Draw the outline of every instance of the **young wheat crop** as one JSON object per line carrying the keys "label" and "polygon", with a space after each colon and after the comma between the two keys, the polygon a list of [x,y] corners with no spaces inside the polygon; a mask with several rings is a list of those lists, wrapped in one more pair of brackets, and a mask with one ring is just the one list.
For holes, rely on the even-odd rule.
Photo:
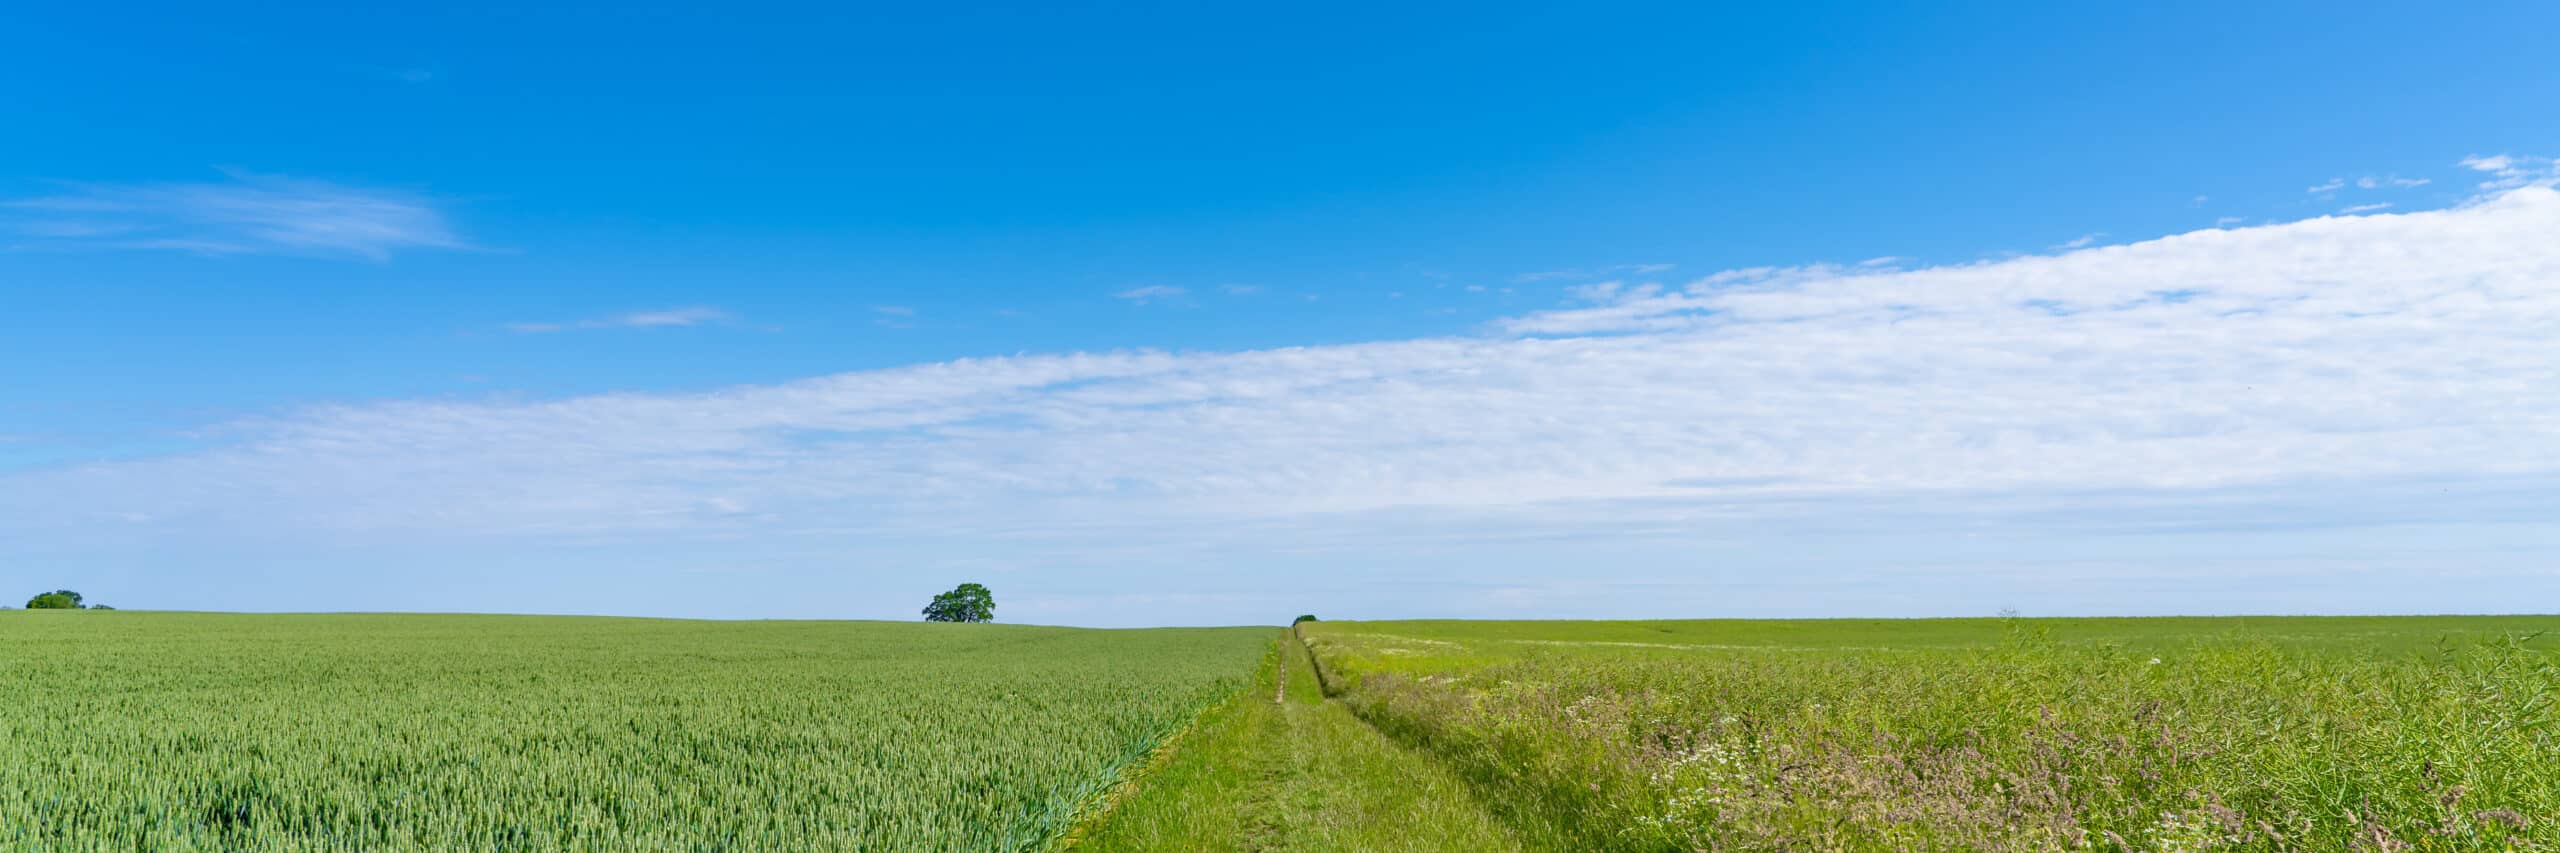
{"label": "young wheat crop", "polygon": [[9,612],[0,619],[0,849],[781,849],[1016,850],[1041,846],[1161,737],[1246,683],[1271,640],[1270,628],[1103,631],[1009,626],[870,623],[739,623],[577,618],[376,615],[296,616]]}

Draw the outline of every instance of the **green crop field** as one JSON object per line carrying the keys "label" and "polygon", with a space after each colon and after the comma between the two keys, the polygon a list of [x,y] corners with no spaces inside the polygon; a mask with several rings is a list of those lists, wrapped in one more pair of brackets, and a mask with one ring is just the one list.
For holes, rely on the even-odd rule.
{"label": "green crop field", "polygon": [[2550,617],[1542,622],[1320,622],[1277,628],[1124,630],[840,622],[724,622],[550,617],[0,612],[0,849],[1348,850],[2560,850],[2560,665]]}
{"label": "green crop field", "polygon": [[1310,623],[1302,627],[1334,692],[1365,720],[1465,777],[1519,832],[1577,849],[2084,849],[2123,850],[2560,849],[2560,661],[2537,631],[2560,626],[2549,617],[2369,618]]}
{"label": "green crop field", "polygon": [[1164,736],[1245,686],[1276,632],[1270,628],[1107,631],[989,625],[673,621],[588,618],[371,615],[285,616],[12,611],[0,619],[0,849],[810,849],[940,850],[1021,849],[1043,845]]}

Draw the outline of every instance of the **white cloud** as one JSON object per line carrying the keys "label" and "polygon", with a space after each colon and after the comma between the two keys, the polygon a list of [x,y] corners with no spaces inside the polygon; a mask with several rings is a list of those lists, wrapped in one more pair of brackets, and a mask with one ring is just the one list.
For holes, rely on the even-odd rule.
{"label": "white cloud", "polygon": [[721,309],[705,306],[688,306],[668,309],[639,311],[572,322],[521,322],[505,324],[504,329],[523,334],[549,333],[576,329],[647,329],[694,326],[731,320],[734,316]]}
{"label": "white cloud", "polygon": [[379,260],[401,250],[469,248],[434,200],[412,192],[367,188],[233,171],[227,181],[186,183],[76,183],[55,195],[0,202],[6,217],[0,226],[34,239],[28,245],[43,248],[173,250],[215,255],[270,254],[359,257]]}
{"label": "white cloud", "polygon": [[607,324],[638,328],[673,327],[691,326],[727,318],[727,313],[716,308],[695,306],[654,311],[635,312],[610,319]]}
{"label": "white cloud", "polygon": [[409,66],[353,65],[346,68],[350,72],[382,80],[413,85],[420,85],[434,82],[444,75],[437,68],[424,66]]}
{"label": "white cloud", "polygon": [[1915,494],[2001,495],[2246,488],[2413,478],[2487,478],[2560,474],[2560,392],[2547,379],[2560,358],[2560,191],[2526,188],[2459,209],[2296,222],[1984,263],[1903,270],[1833,267],[1738,269],[1674,288],[1595,285],[1577,292],[1594,304],[1522,317],[1504,327],[1534,337],[1444,338],[1226,353],[1119,352],[968,360],[687,394],[615,394],[536,402],[410,402],[323,407],[226,427],[216,450],[0,476],[0,523],[16,537],[134,511],[205,536],[626,537],[664,530],[974,536],[1095,528],[1218,531],[1288,519],[1326,518],[1329,530],[1427,536],[1408,513],[1538,513],[1519,529],[1680,525],[1699,516]]}
{"label": "white cloud", "polygon": [[2496,172],[2506,170],[2514,166],[2514,158],[2503,155],[2480,156],[2474,155],[2459,161],[2458,165],[2480,171]]}
{"label": "white cloud", "polygon": [[2429,184],[2432,180],[2421,178],[2414,179],[2391,175],[2383,176],[2363,176],[2355,180],[2356,186],[2361,189],[2378,189],[2386,186],[2396,188],[2412,188]]}
{"label": "white cloud", "polygon": [[2492,192],[2529,186],[2550,187],[2560,184],[2560,165],[2552,158],[2502,154],[2489,156],[2472,156],[2460,161],[2458,165],[2486,174],[2487,178],[2478,185],[2481,189]]}
{"label": "white cloud", "polygon": [[[2432,180],[2423,178],[2404,178],[2394,174],[2384,175],[2367,175],[2354,178],[2332,178],[2325,182],[2307,188],[2306,193],[2317,194],[2333,193],[2351,186],[2363,190],[2372,190],[2384,188],[2413,188],[2429,184]],[[2199,195],[2197,204],[2205,200]]]}
{"label": "white cloud", "polygon": [[2099,233],[2089,233],[2056,245],[2050,248],[2061,250],[2068,250],[2084,248],[2097,242],[2103,235]]}
{"label": "white cloud", "polygon": [[1512,280],[1516,283],[1529,283],[1545,281],[1584,281],[1618,275],[1649,275],[1668,271],[1674,268],[1674,264],[1662,263],[1639,263],[1635,264],[1621,264],[1592,268],[1572,268],[1525,273],[1515,276]]}
{"label": "white cloud", "polygon": [[1150,285],[1132,288],[1113,294],[1116,298],[1140,304],[1181,298],[1187,294],[1186,289],[1177,286],[1161,285]]}
{"label": "white cloud", "polygon": [[2390,202],[2378,202],[2353,205],[2343,208],[2338,212],[2342,214],[2351,215],[2375,212],[2391,208],[2395,205]]}
{"label": "white cloud", "polygon": [[[237,583],[188,580],[216,560],[265,567],[276,554],[329,563],[279,587],[328,591],[303,606],[470,606],[472,571],[488,584],[549,583],[541,606],[703,614],[692,604],[590,604],[651,600],[678,564],[772,566],[771,606],[799,615],[842,615],[843,602],[902,600],[934,581],[928,560],[1005,572],[1026,601],[1138,588],[1242,597],[1215,619],[1249,618],[1285,586],[1310,608],[1369,606],[1372,616],[1469,615],[1468,595],[1548,594],[1546,615],[1780,615],[1989,610],[1978,590],[2042,589],[2052,608],[2175,610],[2204,574],[2291,573],[2221,608],[2482,607],[2484,583],[2429,583],[2483,555],[2521,566],[2554,552],[2546,508],[2560,489],[2560,339],[2560,191],[2528,185],[2446,210],[2323,218],[1977,263],[1903,269],[1888,264],[1738,269],[1675,285],[1593,282],[1562,308],[1499,322],[1488,335],[1220,353],[1112,352],[965,360],[688,393],[615,393],[546,400],[423,400],[314,407],[199,430],[197,451],[0,472],[0,538],[22,553],[90,558],[129,542],[157,567],[156,586],[204,590],[203,607]],[[2229,539],[2151,535],[2201,527],[2299,524],[2341,526],[2237,552]],[[1850,524],[1904,531],[1852,551],[1834,547]],[[2395,583],[2298,583],[2349,564]],[[2383,542],[2362,533],[2433,523],[2421,541]],[[551,574],[560,553],[588,559],[587,575]],[[1986,517],[2018,520],[1965,550]],[[1249,591],[1247,561],[1284,577]],[[1143,622],[1194,616],[1074,616]],[[2051,538],[2097,528],[2118,538]],[[374,584],[330,586],[333,571]]]}

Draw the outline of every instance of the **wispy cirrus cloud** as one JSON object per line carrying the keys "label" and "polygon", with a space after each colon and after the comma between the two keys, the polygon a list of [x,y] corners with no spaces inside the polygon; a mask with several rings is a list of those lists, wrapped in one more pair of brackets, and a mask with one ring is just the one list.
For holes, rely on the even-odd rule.
{"label": "wispy cirrus cloud", "polygon": [[1634,264],[1620,264],[1586,268],[1571,268],[1522,273],[1511,278],[1514,283],[1529,283],[1553,281],[1587,281],[1623,275],[1650,275],[1668,271],[1674,268],[1674,264],[1662,263],[1638,263]]}
{"label": "wispy cirrus cloud", "polygon": [[[2412,231],[2422,225],[2465,221],[2460,209],[2400,215],[2311,220],[2274,226],[2198,232],[2134,244],[2079,250],[2052,256],[2029,256],[1976,265],[1876,272],[1834,265],[1753,268],[1718,273],[1681,288],[1600,286],[1576,291],[1590,306],[1547,311],[1502,321],[1497,327],[1519,335],[1572,335],[1689,329],[1755,320],[1796,322],[1827,317],[1826,311],[1910,321],[1956,306],[1985,311],[2000,307],[2064,316],[2121,316],[2121,312],[2153,304],[2164,293],[2180,294],[2176,305],[2198,304],[2197,294],[2229,294],[2201,283],[2228,280],[2263,289],[2261,295],[2302,291],[2306,295],[2339,295],[2350,291],[2338,288],[2313,291],[2293,283],[2311,269],[2273,252],[2216,258],[2214,276],[2180,282],[2166,279],[2158,272],[2188,261],[2172,248],[2254,246],[2279,238],[2289,243],[2349,231],[2376,230],[2370,252],[2429,245]],[[2501,206],[2513,219],[2560,204],[2560,196],[2542,186],[2528,186],[2474,202]],[[1889,296],[1896,283],[1932,282],[1946,290]],[[2077,277],[2063,282],[2034,274],[2070,268]],[[2228,305],[2221,309],[2254,313],[2260,308]],[[2335,246],[2334,238],[2317,241],[2323,252]]]}
{"label": "wispy cirrus cloud", "polygon": [[648,329],[689,327],[734,320],[735,316],[724,310],[708,306],[688,306],[666,309],[637,311],[608,316],[568,322],[520,322],[504,324],[506,330],[522,334],[537,334],[586,329]]}
{"label": "wispy cirrus cloud", "polygon": [[2528,186],[2549,187],[2560,185],[2560,162],[2550,157],[2524,156],[2500,154],[2484,156],[2475,155],[2462,160],[2459,165],[2485,175],[2479,186],[2482,190],[2494,192]]}
{"label": "wispy cirrus cloud", "polygon": [[886,328],[904,329],[913,327],[918,313],[912,306],[896,305],[874,305],[872,309],[874,325]]}
{"label": "wispy cirrus cloud", "polygon": [[1187,294],[1187,290],[1183,287],[1167,285],[1146,285],[1127,289],[1114,294],[1114,298],[1142,305],[1156,302],[1183,299]]}
{"label": "wispy cirrus cloud", "polygon": [[[42,517],[113,493],[166,515],[233,510],[192,502],[188,488],[123,490],[119,483],[251,483],[277,524],[334,518],[364,529],[434,518],[437,529],[608,528],[679,523],[712,497],[808,521],[853,504],[1096,507],[1143,514],[1352,512],[1696,495],[1700,483],[1778,483],[1815,492],[2203,487],[2330,477],[2560,473],[2560,395],[2544,380],[2559,361],[2560,191],[2530,187],[2462,208],[2196,232],[2126,245],[1955,266],[1761,268],[1717,273],[1678,288],[1598,283],[1575,291],[1589,305],[1529,315],[1500,325],[1509,335],[1202,354],[1135,352],[967,360],[693,394],[621,394],[533,403],[422,402],[321,408],[243,427],[249,439],[227,450],[81,470],[0,493],[74,497],[17,509]],[[627,315],[607,325],[684,325],[719,314],[688,309]],[[411,481],[422,487],[349,495],[373,476]]]}
{"label": "wispy cirrus cloud", "polygon": [[358,64],[346,66],[342,69],[352,74],[383,81],[394,82],[413,86],[429,84],[445,77],[441,67],[432,65],[394,65]]}
{"label": "wispy cirrus cloud", "polygon": [[180,251],[212,255],[280,254],[384,260],[399,251],[471,249],[452,226],[439,201],[420,193],[232,171],[222,181],[139,183],[64,183],[58,193],[0,201],[0,228],[19,234],[23,248]]}
{"label": "wispy cirrus cloud", "polygon": [[2431,183],[2431,179],[2421,178],[2405,178],[2395,174],[2366,175],[2353,178],[2337,177],[2307,188],[2306,192],[2310,194],[2331,194],[2351,186],[2363,190],[2372,190],[2388,188],[2404,189],[2425,186]]}
{"label": "wispy cirrus cloud", "polygon": [[[2450,525],[2543,518],[2560,485],[2560,337],[2560,190],[2527,184],[2449,209],[2314,219],[1964,264],[1768,267],[1720,272],[1676,286],[1602,281],[1573,289],[1574,304],[1497,323],[1492,334],[1230,352],[1069,353],[952,361],[686,393],[617,393],[542,400],[422,400],[317,407],[213,427],[208,450],[0,475],[0,538],[26,548],[149,537],[199,553],[328,542],[408,551],[484,541],[497,553],[568,547],[618,549],[612,571],[640,571],[690,547],[732,564],[752,553],[777,565],[839,565],[855,552],[874,565],[1051,566],[1162,565],[1193,594],[1248,584],[1218,567],[1292,554],[1296,565],[1447,565],[1458,552],[1489,563],[1468,579],[1566,597],[1555,567],[1569,564],[1593,603],[1641,588],[1647,602],[1712,602],[1800,579],[1794,598],[1841,610],[1845,590],[1923,591],[1983,583],[1982,555],[1960,540],[1986,517],[2027,519],[2012,530],[2127,529],[2144,535],[2057,545],[2012,570],[2056,597],[2197,583],[2194,560],[2155,551],[2155,530],[2324,523],[2380,529],[2424,514]],[[1816,576],[1782,568],[1876,518],[1902,518],[1924,548],[1848,554]],[[2341,537],[2338,558],[2379,579],[2357,589],[2443,589],[2444,560],[2388,563],[2369,540]],[[1285,586],[1335,584],[1344,600],[1438,603],[1448,577],[1407,595],[1383,569],[1333,579],[1290,573]],[[2335,566],[2242,555],[2212,570],[2316,575]],[[2300,582],[2230,607],[2304,608]],[[1744,577],[1714,567],[1742,548],[1761,548]],[[2135,552],[2077,563],[2045,557],[2074,548]],[[1851,609],[1903,613],[1912,605],[1881,596]],[[1624,565],[1597,556],[1648,547]]]}

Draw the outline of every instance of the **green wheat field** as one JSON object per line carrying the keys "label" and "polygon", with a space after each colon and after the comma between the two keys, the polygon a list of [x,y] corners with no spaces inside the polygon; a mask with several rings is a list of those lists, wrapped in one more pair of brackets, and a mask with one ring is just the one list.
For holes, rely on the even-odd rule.
{"label": "green wheat field", "polygon": [[259,615],[12,611],[0,617],[0,849],[241,850],[2560,850],[2560,658],[2555,616],[1580,622],[1312,622],[1281,628],[1094,630],[1019,626],[420,615]]}

